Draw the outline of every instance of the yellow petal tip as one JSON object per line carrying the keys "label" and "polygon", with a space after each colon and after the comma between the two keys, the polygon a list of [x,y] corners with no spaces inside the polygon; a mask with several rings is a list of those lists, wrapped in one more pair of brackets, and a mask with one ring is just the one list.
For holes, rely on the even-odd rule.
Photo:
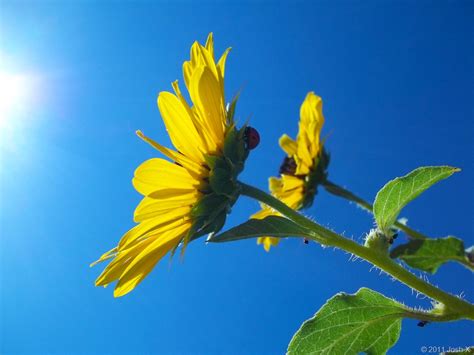
{"label": "yellow petal tip", "polygon": [[122,297],[130,292],[133,288],[129,289],[119,288],[118,289],[116,288],[113,293],[114,298],[117,298]]}

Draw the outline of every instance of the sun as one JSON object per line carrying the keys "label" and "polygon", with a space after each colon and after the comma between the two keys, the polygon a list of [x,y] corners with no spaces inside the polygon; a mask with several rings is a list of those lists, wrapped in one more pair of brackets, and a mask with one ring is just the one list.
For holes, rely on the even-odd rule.
{"label": "sun", "polygon": [[4,160],[7,155],[4,152],[15,153],[17,157],[20,152],[26,152],[25,147],[29,138],[35,132],[33,124],[39,122],[41,104],[40,99],[44,96],[45,88],[37,74],[29,71],[8,70],[4,67],[0,69],[0,160]]}
{"label": "sun", "polygon": [[25,75],[1,72],[0,73],[0,125],[3,126],[8,124],[8,120],[12,119],[12,116],[25,110],[32,93],[31,92],[31,87],[29,78]]}

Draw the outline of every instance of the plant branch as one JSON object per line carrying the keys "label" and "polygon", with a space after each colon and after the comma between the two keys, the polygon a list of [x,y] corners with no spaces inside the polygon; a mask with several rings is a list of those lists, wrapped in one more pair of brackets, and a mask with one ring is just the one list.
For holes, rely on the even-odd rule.
{"label": "plant branch", "polygon": [[336,233],[312,221],[274,197],[259,189],[241,182],[240,183],[242,194],[255,199],[263,203],[279,212],[302,227],[308,229],[308,237],[322,244],[339,248],[357,256],[371,263],[401,282],[410,287],[443,304],[446,309],[445,317],[450,320],[466,318],[474,321],[474,305],[467,302],[438,288],[419,278],[391,259],[387,254],[375,249],[369,248],[359,244]]}
{"label": "plant branch", "polygon": [[[336,196],[344,198],[355,203],[372,214],[373,210],[373,206],[368,202],[344,188],[327,180],[321,184],[328,192]],[[428,237],[404,224],[397,221],[393,226],[402,231],[406,234],[412,239],[426,239],[430,237]]]}

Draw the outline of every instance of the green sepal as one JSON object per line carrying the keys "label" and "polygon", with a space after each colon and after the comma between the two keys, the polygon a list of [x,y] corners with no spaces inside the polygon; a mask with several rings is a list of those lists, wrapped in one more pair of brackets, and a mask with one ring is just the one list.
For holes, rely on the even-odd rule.
{"label": "green sepal", "polygon": [[249,154],[249,150],[247,148],[245,140],[245,131],[247,127],[245,124],[238,132],[237,140],[236,144],[237,148],[237,160],[233,160],[233,164],[239,163],[243,163],[247,159]]}
{"label": "green sepal", "polygon": [[216,160],[214,167],[214,169],[220,169],[227,170],[231,176],[233,173],[234,167],[232,161],[225,157],[218,157]]}
{"label": "green sepal", "polygon": [[191,237],[191,241],[205,235],[212,234],[216,233],[222,229],[225,223],[227,215],[227,211],[223,211],[219,213],[214,217],[213,217],[212,221],[208,221],[207,224],[205,222],[203,227]]}
{"label": "green sepal", "polygon": [[249,152],[246,146],[244,135],[246,127],[247,126],[243,126],[240,130],[233,126],[227,130],[226,135],[224,142],[223,153],[225,157],[229,159],[234,164],[238,164],[244,162],[248,156]]}
{"label": "green sepal", "polygon": [[[181,241],[181,242],[175,245],[170,251],[170,261],[173,258],[176,253],[177,249],[182,245],[184,245],[184,240],[185,242],[186,238],[185,236]],[[190,240],[185,243],[190,243],[188,242],[192,240]],[[181,254],[182,255],[184,252],[181,253]]]}
{"label": "green sepal", "polygon": [[240,92],[238,92],[233,98],[229,104],[227,110],[227,115],[226,115],[228,126],[230,126],[234,125],[234,118],[236,106],[238,99],[240,95]]}
{"label": "green sepal", "polygon": [[228,196],[213,193],[204,196],[192,209],[191,213],[193,220],[192,226],[188,234],[185,239],[185,244],[206,234],[218,232],[224,225],[226,217],[232,206],[236,201],[239,195],[238,193]]}
{"label": "green sepal", "polygon": [[234,176],[236,177],[242,172],[244,168],[244,163],[242,162],[238,162],[240,163],[235,163],[233,164],[233,168]]}
{"label": "green sepal", "polygon": [[228,210],[227,206],[221,206],[221,208],[217,209],[214,213],[197,219],[193,222],[193,226],[188,234],[189,236],[189,241],[194,240],[202,236],[207,234],[216,233],[221,230],[225,223]]}
{"label": "green sepal", "polygon": [[245,160],[248,155],[248,151],[245,146],[244,133],[245,127],[239,130],[232,126],[227,130],[223,148],[223,156],[209,156],[205,158],[211,170],[209,178],[209,182],[211,187],[214,192],[228,196],[232,195],[237,187],[236,181],[238,175],[243,169]]}
{"label": "green sepal", "polygon": [[216,162],[220,157],[213,155],[204,155],[204,158],[206,163],[210,170],[214,169]]}
{"label": "green sepal", "polygon": [[328,174],[327,170],[329,165],[330,160],[330,156],[328,152],[323,148],[320,153],[314,159],[313,165],[313,169],[308,175],[304,177],[304,197],[302,202],[300,208],[307,208],[311,206],[317,193],[317,189],[319,185],[324,183],[327,180]]}
{"label": "green sepal", "polygon": [[212,189],[215,193],[222,195],[228,196],[232,195],[235,190],[236,186],[232,172],[227,169],[216,168],[212,171],[212,175],[209,178],[209,182]]}
{"label": "green sepal", "polygon": [[227,133],[224,141],[223,152],[224,156],[228,158],[232,161],[237,161],[238,159],[237,145],[238,137],[238,131],[235,127],[234,125],[227,130]]}
{"label": "green sepal", "polygon": [[197,218],[210,215],[217,210],[220,209],[228,203],[228,199],[226,196],[215,194],[217,193],[211,193],[203,196],[197,204],[195,204],[191,210],[191,215],[193,218]]}
{"label": "green sepal", "polygon": [[[183,241],[184,248],[188,242],[206,234],[216,233],[222,228],[225,223],[227,213],[228,213],[240,194],[240,187],[237,181],[238,174],[243,170],[245,161],[248,156],[249,152],[246,147],[245,136],[245,126],[238,130],[233,123],[226,130],[224,142],[221,155],[209,155],[205,156],[206,163],[210,170],[208,179],[208,183],[204,190],[200,190],[204,195],[196,205],[191,209],[191,215],[193,218],[193,224],[189,232]],[[233,120],[233,116],[235,108],[236,97],[228,108],[228,118]]]}

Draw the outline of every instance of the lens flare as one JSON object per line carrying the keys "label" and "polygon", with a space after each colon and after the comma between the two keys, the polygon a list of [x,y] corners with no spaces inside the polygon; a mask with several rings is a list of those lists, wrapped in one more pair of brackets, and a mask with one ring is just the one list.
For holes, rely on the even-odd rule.
{"label": "lens flare", "polygon": [[14,114],[22,112],[26,107],[31,96],[31,88],[30,81],[27,76],[19,74],[13,74],[0,72],[0,125],[3,126],[7,124],[9,119],[11,119]]}

